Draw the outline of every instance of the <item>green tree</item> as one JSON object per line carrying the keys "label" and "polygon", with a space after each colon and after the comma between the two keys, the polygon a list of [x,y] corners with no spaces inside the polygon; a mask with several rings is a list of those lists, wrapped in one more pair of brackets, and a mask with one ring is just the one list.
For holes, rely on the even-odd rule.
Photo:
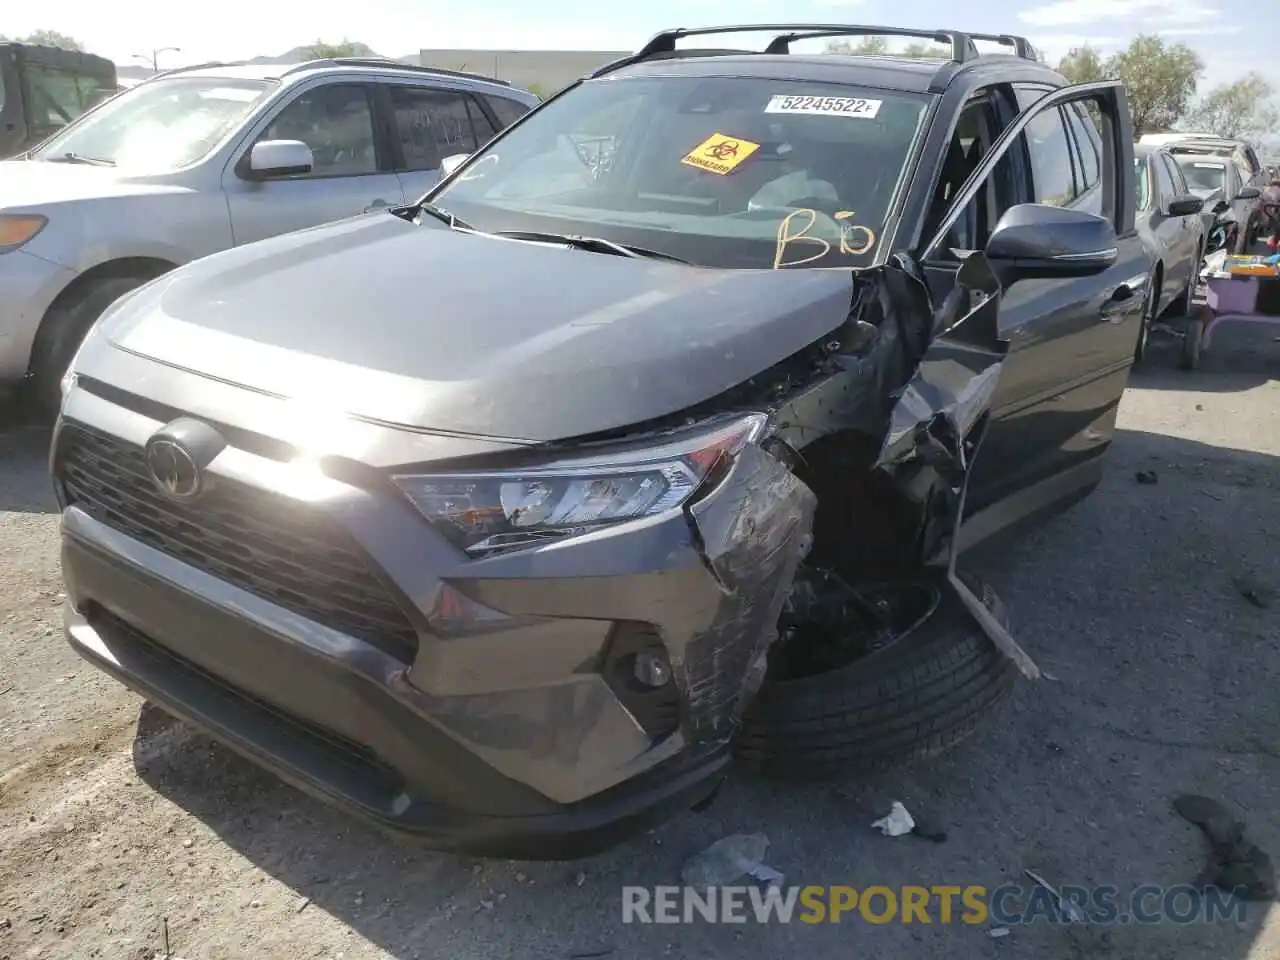
{"label": "green tree", "polygon": [[10,38],[0,34],[0,40],[10,40],[22,43],[52,47],[74,51],[83,51],[83,45],[73,37],[53,30],[38,30],[26,36]]}
{"label": "green tree", "polygon": [[308,57],[315,59],[329,59],[359,56],[359,45],[345,38],[339,43],[327,43],[319,39],[304,48]]}
{"label": "green tree", "polygon": [[1196,91],[1198,80],[1203,71],[1203,63],[1197,54],[1184,44],[1166,44],[1158,35],[1140,35],[1132,41],[1127,49],[1108,59],[1103,67],[1106,75],[1121,79],[1126,87],[1136,136],[1148,133],[1169,131],[1185,114]]}
{"label": "green tree", "polygon": [[829,42],[825,51],[831,54],[873,56],[882,56],[888,54],[888,42],[886,37],[880,36],[867,36],[855,44],[845,40]]}
{"label": "green tree", "polygon": [[950,49],[938,45],[921,42],[913,42],[905,47],[900,55],[907,58],[918,59],[951,59],[952,53]]}
{"label": "green tree", "polygon": [[1073,48],[1061,59],[1056,69],[1071,83],[1081,83],[1101,80],[1107,78],[1107,65],[1097,49],[1086,43],[1082,46]]}
{"label": "green tree", "polygon": [[1245,135],[1267,135],[1275,132],[1280,123],[1273,97],[1276,91],[1271,83],[1257,73],[1249,73],[1239,80],[1213,88],[1191,109],[1181,125],[1188,129],[1207,131],[1233,138]]}

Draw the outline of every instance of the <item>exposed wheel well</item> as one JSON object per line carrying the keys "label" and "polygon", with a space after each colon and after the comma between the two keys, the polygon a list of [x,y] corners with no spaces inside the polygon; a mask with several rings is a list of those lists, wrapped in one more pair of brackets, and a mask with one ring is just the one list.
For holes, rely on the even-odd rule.
{"label": "exposed wheel well", "polygon": [[[35,343],[41,343],[44,327],[54,318],[79,301],[94,284],[102,280],[126,277],[138,278],[143,281],[151,280],[175,268],[177,264],[159,258],[143,257],[131,257],[104,262],[79,275],[59,293],[46,311],[36,334]],[[33,350],[31,363],[35,361],[36,351]]]}
{"label": "exposed wheel well", "polygon": [[850,580],[887,580],[903,575],[916,566],[919,513],[886,473],[872,469],[881,447],[880,440],[862,432],[846,431],[828,435],[801,449],[794,473],[815,493],[818,503],[814,519],[814,543],[806,561],[814,566],[836,570]]}

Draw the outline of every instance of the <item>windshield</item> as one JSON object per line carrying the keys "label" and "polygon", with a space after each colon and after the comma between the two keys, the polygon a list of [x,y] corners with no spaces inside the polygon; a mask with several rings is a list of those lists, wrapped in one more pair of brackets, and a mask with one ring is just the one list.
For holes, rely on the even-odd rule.
{"label": "windshield", "polygon": [[1190,190],[1195,195],[1203,199],[1223,190],[1225,181],[1225,168],[1223,164],[1185,157],[1175,158],[1182,169]]}
{"label": "windshield", "polygon": [[430,199],[473,227],[484,232],[515,230],[591,236],[645,248],[702,265],[741,268],[866,266],[874,259],[886,216],[901,185],[927,102],[922,96],[824,83],[717,77],[604,79],[588,81],[545,106],[488,148],[455,180]]}
{"label": "windshield", "polygon": [[166,173],[194,163],[213,149],[273,88],[268,82],[177,77],[144,82],[116,97],[58,133],[33,154],[32,159],[54,161],[61,160],[106,163],[140,173]]}

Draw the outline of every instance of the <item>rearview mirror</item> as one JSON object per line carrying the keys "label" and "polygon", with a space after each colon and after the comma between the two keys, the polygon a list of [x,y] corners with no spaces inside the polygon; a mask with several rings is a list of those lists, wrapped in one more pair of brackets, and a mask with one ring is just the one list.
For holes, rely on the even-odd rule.
{"label": "rearview mirror", "polygon": [[1261,195],[1260,189],[1254,186],[1246,186],[1235,197],[1236,200],[1251,200],[1258,199]]}
{"label": "rearview mirror", "polygon": [[1019,204],[1010,208],[995,226],[984,251],[1005,284],[1021,279],[1094,275],[1116,263],[1118,252],[1115,232],[1110,220],[1094,214],[1043,204]]}
{"label": "rearview mirror", "polygon": [[445,157],[441,161],[440,167],[442,179],[449,176],[454,172],[468,159],[470,155],[465,153],[461,154],[456,154]]}
{"label": "rearview mirror", "polygon": [[1198,214],[1203,210],[1204,202],[1202,198],[1189,194],[1176,197],[1169,203],[1169,216],[1178,217]]}
{"label": "rearview mirror", "polygon": [[251,148],[248,159],[247,171],[250,179],[265,179],[311,173],[314,163],[312,150],[305,142],[294,140],[259,141]]}

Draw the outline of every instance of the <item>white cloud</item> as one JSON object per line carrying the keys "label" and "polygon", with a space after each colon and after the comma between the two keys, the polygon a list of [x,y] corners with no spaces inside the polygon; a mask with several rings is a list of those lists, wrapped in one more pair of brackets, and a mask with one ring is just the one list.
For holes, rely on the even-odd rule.
{"label": "white cloud", "polygon": [[1023,22],[1044,27],[1073,26],[1107,21],[1155,19],[1164,24],[1186,24],[1203,23],[1219,15],[1220,11],[1195,2],[1172,8],[1167,0],[1059,0],[1053,3],[1019,12],[1018,16]]}
{"label": "white cloud", "polygon": [[1191,37],[1222,36],[1238,34],[1242,31],[1242,27],[1238,25],[1223,25],[1220,26],[1180,27],[1170,28],[1156,28],[1154,32],[1162,36],[1184,36]]}
{"label": "white cloud", "polygon": [[1050,62],[1055,62],[1073,49],[1087,45],[1103,52],[1122,47],[1128,41],[1116,36],[1073,34],[1042,34],[1029,36],[1033,44],[1042,51]]}

